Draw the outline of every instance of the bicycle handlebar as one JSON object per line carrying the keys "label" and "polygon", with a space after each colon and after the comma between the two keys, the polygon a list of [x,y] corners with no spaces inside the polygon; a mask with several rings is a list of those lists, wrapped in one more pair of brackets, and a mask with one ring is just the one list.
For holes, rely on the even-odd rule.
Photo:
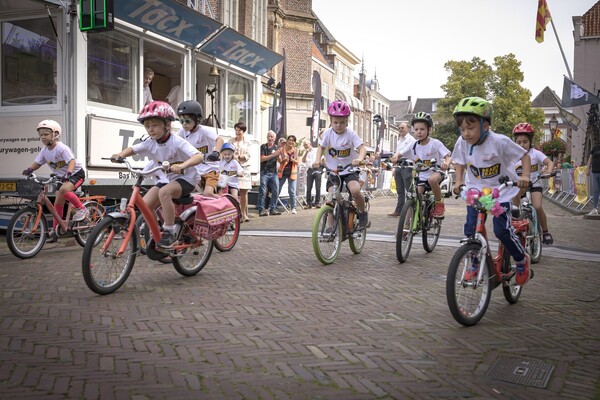
{"label": "bicycle handlebar", "polygon": [[33,172],[27,176],[26,179],[31,180],[39,184],[43,184],[43,185],[47,184],[56,183],[62,183],[62,181],[60,177],[59,179],[55,173],[51,174],[49,178],[45,178],[37,177]]}
{"label": "bicycle handlebar", "polygon": [[132,167],[130,162],[124,157],[121,157],[117,159],[109,158],[101,158],[104,160],[109,160],[114,163],[125,164],[127,169],[131,172],[140,175],[145,176],[150,175],[156,172],[161,170],[168,171],[170,167],[170,163],[167,161],[163,161],[162,164],[149,170],[145,171],[142,169]]}

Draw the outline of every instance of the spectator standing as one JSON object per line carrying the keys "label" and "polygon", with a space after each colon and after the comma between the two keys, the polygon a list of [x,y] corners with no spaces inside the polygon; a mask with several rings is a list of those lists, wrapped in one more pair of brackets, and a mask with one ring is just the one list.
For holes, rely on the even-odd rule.
{"label": "spectator standing", "polygon": [[[267,143],[261,145],[260,150],[260,159],[261,163],[260,174],[260,183],[258,201],[258,206],[259,216],[278,215],[282,214],[277,209],[277,205],[279,188],[277,172],[277,160],[281,150],[275,142],[276,134],[272,129],[267,133]],[[265,200],[268,188],[271,194],[269,205],[265,205]]]}
{"label": "spectator standing", "polygon": [[[320,168],[318,169],[313,168],[313,164],[317,163],[316,156],[316,150],[311,145],[309,141],[304,141],[303,144],[305,151],[301,161],[306,165],[307,169],[306,178],[306,196],[307,208],[320,208],[321,193],[321,179],[322,173]],[[314,202],[312,196],[313,184],[315,187],[315,195]]]}
{"label": "spectator standing", "polygon": [[[397,202],[396,207],[393,213],[388,215],[392,217],[398,217],[400,214],[405,202],[406,196],[406,189],[410,186],[412,175],[412,171],[407,168],[396,168],[394,171],[394,178],[396,186],[397,197]],[[401,122],[399,128],[399,136],[396,149],[396,152],[390,160],[392,163],[396,163],[401,156],[402,153],[415,144],[416,140],[409,132],[409,127],[407,123]]]}
{"label": "spectator standing", "polygon": [[151,102],[153,102],[153,99],[151,91],[150,86],[149,86],[152,81],[154,77],[154,71],[150,68],[144,68],[143,85],[143,104],[145,105]]}
{"label": "spectator standing", "polygon": [[586,173],[588,176],[591,175],[591,186],[590,188],[593,194],[593,208],[588,215],[598,215],[598,206],[600,194],[600,144],[596,144],[592,149],[587,163],[587,169]]}
{"label": "spectator standing", "polygon": [[247,128],[243,122],[239,122],[234,125],[235,133],[235,138],[230,139],[229,143],[231,143],[235,148],[234,156],[243,168],[243,176],[238,178],[239,184],[239,192],[240,204],[242,215],[241,220],[245,222],[249,222],[248,213],[248,191],[252,189],[250,166],[250,142],[244,139]]}
{"label": "spectator standing", "polygon": [[286,143],[282,148],[279,154],[278,160],[279,162],[278,172],[279,184],[279,193],[287,179],[288,185],[288,194],[289,196],[288,205],[291,209],[292,215],[297,213],[295,201],[295,194],[299,159],[296,147],[297,138],[293,135],[289,135]]}

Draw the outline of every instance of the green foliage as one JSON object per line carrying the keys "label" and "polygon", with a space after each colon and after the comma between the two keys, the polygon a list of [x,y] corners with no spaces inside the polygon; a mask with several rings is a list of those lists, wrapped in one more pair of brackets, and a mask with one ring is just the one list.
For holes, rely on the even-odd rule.
{"label": "green foliage", "polygon": [[445,97],[438,102],[438,108],[436,112],[436,120],[440,122],[436,129],[435,135],[446,144],[446,141],[456,141],[457,135],[452,113],[459,100],[465,97],[476,96],[492,100],[494,110],[493,114],[492,129],[497,132],[511,135],[512,129],[519,122],[529,122],[534,126],[537,132],[543,132],[544,115],[542,109],[535,109],[531,107],[531,91],[521,86],[524,76],[520,68],[521,62],[517,60],[513,53],[508,55],[495,57],[493,67],[487,64],[485,60],[476,57],[469,61],[448,61],[444,66],[449,75],[447,82],[440,87],[446,92]]}
{"label": "green foliage", "polygon": [[556,158],[560,153],[564,153],[566,149],[566,145],[564,141],[560,139],[553,139],[546,142],[541,143],[540,150],[543,153],[548,157],[552,159]]}

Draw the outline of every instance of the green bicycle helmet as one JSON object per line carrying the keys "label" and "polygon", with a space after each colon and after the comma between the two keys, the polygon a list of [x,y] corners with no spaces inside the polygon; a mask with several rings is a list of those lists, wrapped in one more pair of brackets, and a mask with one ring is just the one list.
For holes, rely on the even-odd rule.
{"label": "green bicycle helmet", "polygon": [[413,127],[416,122],[424,122],[428,125],[429,129],[433,127],[433,121],[431,115],[425,112],[418,112],[411,121],[411,127],[412,125]]}
{"label": "green bicycle helmet", "polygon": [[492,114],[493,110],[492,105],[489,101],[479,97],[468,97],[459,101],[458,105],[455,108],[453,114],[455,116],[458,114],[472,114],[480,117],[487,120],[491,125],[492,121]]}

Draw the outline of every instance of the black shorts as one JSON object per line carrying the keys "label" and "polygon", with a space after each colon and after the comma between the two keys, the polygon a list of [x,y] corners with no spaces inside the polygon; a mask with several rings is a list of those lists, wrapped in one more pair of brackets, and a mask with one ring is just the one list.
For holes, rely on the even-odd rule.
{"label": "black shorts", "polygon": [[75,189],[82,185],[85,180],[86,176],[83,168],[78,171],[77,172],[72,174],[68,181],[69,182],[73,184]]}
{"label": "black shorts", "polygon": [[541,187],[531,187],[530,190],[531,193],[536,192],[542,193],[543,192],[543,188]]}
{"label": "black shorts", "polygon": [[[346,182],[346,184],[351,181],[355,181],[359,182],[359,178],[358,174],[353,172],[348,174],[339,176],[341,178],[341,182],[340,183]],[[329,190],[329,188],[338,183],[338,178],[330,173],[326,185],[326,190]]]}
{"label": "black shorts", "polygon": [[[180,197],[185,197],[189,195],[195,190],[195,186],[192,185],[188,182],[183,179],[177,179],[173,182],[177,182],[180,186],[182,192]],[[167,185],[167,183],[160,182],[155,185],[156,187],[161,188]]]}

